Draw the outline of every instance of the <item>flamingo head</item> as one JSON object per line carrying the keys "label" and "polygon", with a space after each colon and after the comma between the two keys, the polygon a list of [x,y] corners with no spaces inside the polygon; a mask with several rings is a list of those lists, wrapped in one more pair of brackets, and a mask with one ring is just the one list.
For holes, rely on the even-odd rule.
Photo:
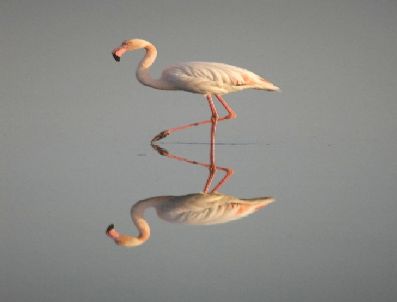
{"label": "flamingo head", "polygon": [[150,43],[142,39],[129,39],[131,40],[127,40],[123,41],[121,45],[113,50],[112,53],[113,56],[116,61],[119,62],[121,57],[124,53],[128,51],[132,51],[143,48],[150,44]]}

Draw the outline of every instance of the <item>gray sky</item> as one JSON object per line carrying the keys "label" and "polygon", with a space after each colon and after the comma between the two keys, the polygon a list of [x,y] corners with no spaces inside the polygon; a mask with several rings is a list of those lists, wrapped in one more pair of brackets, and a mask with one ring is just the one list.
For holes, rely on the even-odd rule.
{"label": "gray sky", "polygon": [[[397,2],[391,0],[309,1],[206,1],[4,1],[0,1],[0,139],[0,228],[0,296],[2,301],[315,301],[395,301],[397,276],[396,200],[397,108],[395,90],[397,83]],[[162,158],[149,147],[149,140],[161,130],[209,117],[209,110],[203,96],[179,92],[155,91],[136,82],[134,69],[144,52],[129,54],[117,65],[110,51],[127,38],[143,38],[157,45],[159,55],[152,72],[156,77],[167,64],[193,60],[222,62],[246,68],[266,77],[282,88],[282,94],[248,91],[225,96],[239,116],[236,120],[221,123],[218,128],[217,164],[235,169],[234,177],[222,188],[222,192],[245,198],[268,195],[274,196],[278,201],[258,213],[240,221],[212,227],[190,227],[168,224],[149,211],[147,217],[152,227],[152,238],[143,246],[133,250],[118,248],[104,236],[104,229],[112,221],[123,231],[135,233],[129,217],[129,207],[138,200],[158,195],[180,195],[200,191],[208,173],[205,169]],[[164,147],[176,154],[203,161],[208,160],[208,126],[182,132],[168,138]]]}

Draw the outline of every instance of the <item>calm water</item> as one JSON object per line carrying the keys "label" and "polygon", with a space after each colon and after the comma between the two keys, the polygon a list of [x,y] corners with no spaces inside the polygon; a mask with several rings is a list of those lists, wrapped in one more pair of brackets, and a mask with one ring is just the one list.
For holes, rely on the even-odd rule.
{"label": "calm water", "polygon": [[[288,1],[253,1],[249,4],[233,1],[217,5],[204,2],[187,3],[180,1],[141,3],[118,1],[47,2],[43,1],[0,3],[1,65],[0,136],[1,141],[0,200],[0,300],[5,301],[374,301],[395,301],[397,297],[397,222],[397,163],[396,45],[397,7],[395,1],[338,1],[320,3],[308,0],[293,4]],[[206,102],[201,96],[179,92],[156,91],[142,86],[135,80],[133,70],[143,52],[132,53],[117,65],[109,52],[124,39],[134,37],[147,38],[159,47],[159,58],[152,70],[155,77],[166,64],[188,60],[214,60],[246,67],[269,78],[284,91],[278,94],[250,91],[225,96],[238,115],[236,120],[221,122],[218,127],[216,151],[217,164],[234,170],[234,174],[219,191],[239,197],[273,196],[276,202],[244,219],[213,226],[190,226],[168,223],[158,218],[151,208],[145,215],[152,228],[152,238],[134,250],[118,247],[104,234],[108,223],[114,223],[120,231],[136,234],[129,213],[132,205],[139,200],[160,195],[182,195],[202,191],[209,169],[161,156],[150,147],[150,139],[161,130],[210,117]],[[179,156],[201,162],[209,161],[209,126],[179,132],[165,139],[160,146]],[[219,172],[214,184],[224,175]]]}

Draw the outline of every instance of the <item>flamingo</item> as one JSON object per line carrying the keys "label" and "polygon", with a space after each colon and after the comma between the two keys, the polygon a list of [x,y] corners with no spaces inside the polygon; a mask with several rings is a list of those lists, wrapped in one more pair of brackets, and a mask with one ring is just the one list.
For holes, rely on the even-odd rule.
{"label": "flamingo", "polygon": [[[217,122],[230,119],[234,119],[238,116],[229,105],[222,97],[222,95],[247,89],[256,89],[270,91],[279,91],[279,88],[264,78],[248,70],[238,67],[221,63],[209,62],[192,62],[180,63],[170,66],[163,70],[160,79],[154,79],[150,76],[149,71],[150,67],[154,62],[157,56],[157,48],[151,43],[142,39],[131,39],[125,41],[118,47],[114,49],[112,53],[115,60],[120,62],[120,59],[126,52],[144,48],[146,52],[145,56],[140,62],[136,71],[136,76],[139,82],[146,86],[162,90],[181,90],[204,95],[208,102],[211,112],[211,119],[184,125],[162,131],[151,140],[154,142],[160,140],[177,131],[195,126],[211,123],[211,141],[215,143],[215,135]],[[213,94],[228,113],[224,117],[219,117],[217,110],[212,99]]]}
{"label": "flamingo", "polygon": [[206,225],[219,224],[243,218],[261,209],[275,201],[272,197],[262,197],[247,199],[239,199],[235,197],[216,192],[211,193],[196,193],[179,196],[162,196],[154,197],[139,201],[132,206],[130,212],[132,220],[140,234],[136,237],[120,233],[115,229],[114,224],[110,224],[106,231],[107,236],[114,240],[117,245],[127,247],[135,247],[141,245],[150,238],[150,226],[144,218],[144,210],[150,207],[154,207],[159,217],[164,220],[173,223],[177,223],[193,225]]}

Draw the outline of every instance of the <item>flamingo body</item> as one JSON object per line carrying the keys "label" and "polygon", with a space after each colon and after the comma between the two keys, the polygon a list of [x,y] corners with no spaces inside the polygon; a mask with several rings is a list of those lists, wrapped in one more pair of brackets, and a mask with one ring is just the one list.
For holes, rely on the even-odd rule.
{"label": "flamingo body", "polygon": [[[238,67],[221,63],[205,62],[191,62],[175,64],[163,70],[161,77],[158,79],[153,79],[150,75],[149,71],[150,67],[154,62],[157,56],[157,48],[151,43],[141,39],[131,39],[123,42],[118,48],[114,49],[112,53],[115,60],[120,62],[120,59],[126,52],[144,48],[146,52],[145,56],[140,62],[136,71],[137,78],[142,84],[156,89],[167,90],[180,90],[205,95],[210,107],[212,113],[211,120],[207,120],[190,124],[180,126],[163,131],[153,138],[152,142],[157,141],[176,131],[200,125],[211,123],[213,126],[211,130],[211,141],[215,142],[215,129],[218,121],[236,118],[236,114],[226,102],[221,95],[246,89],[257,89],[269,91],[280,91],[278,87],[264,78],[248,70]],[[215,95],[219,101],[226,110],[228,114],[220,118],[210,95]]]}
{"label": "flamingo body", "polygon": [[278,90],[275,86],[263,78],[248,70],[238,67],[221,63],[209,62],[188,62],[184,63],[180,63],[169,67],[163,70],[161,79],[171,84],[176,89],[205,95],[210,94],[214,94],[223,95],[229,93],[251,88],[255,89],[272,90]]}

